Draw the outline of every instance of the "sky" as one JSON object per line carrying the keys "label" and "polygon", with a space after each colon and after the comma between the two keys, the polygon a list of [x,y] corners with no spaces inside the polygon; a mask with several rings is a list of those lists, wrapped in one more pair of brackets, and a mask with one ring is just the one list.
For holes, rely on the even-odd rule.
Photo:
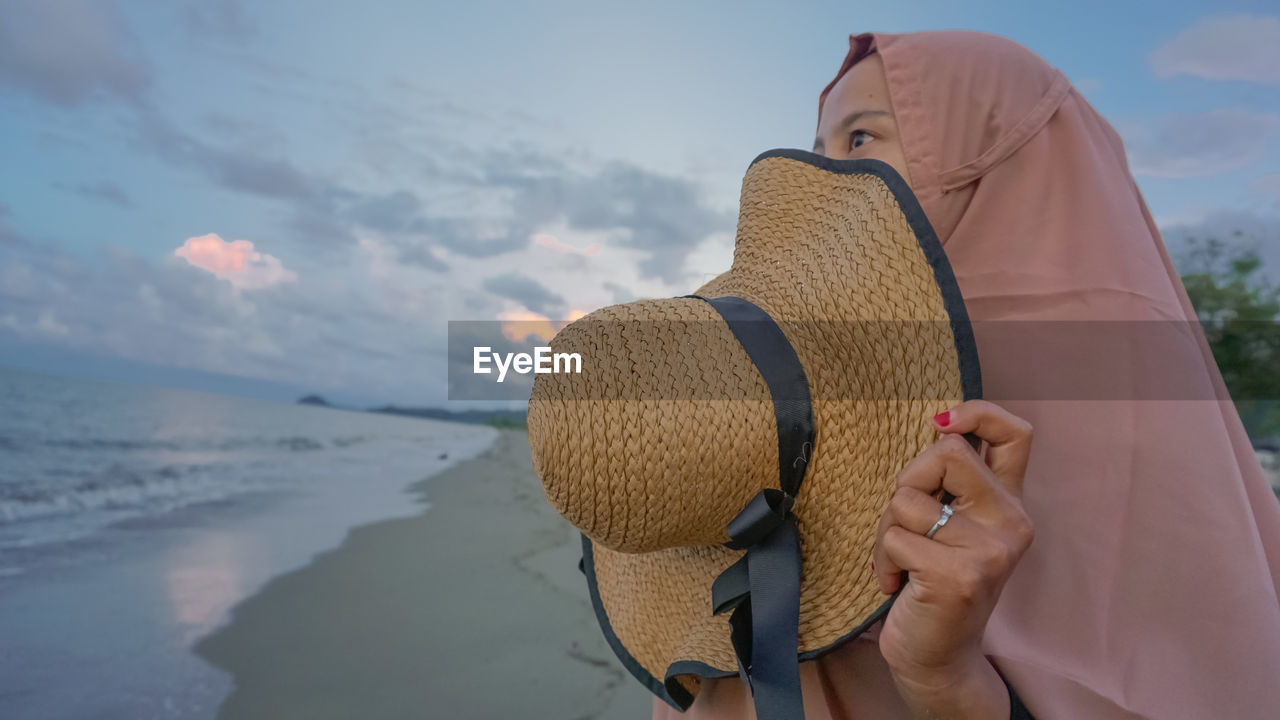
{"label": "sky", "polygon": [[427,2],[0,0],[0,365],[283,397],[305,390],[356,403],[445,405],[447,323],[452,320],[561,319],[632,298],[682,295],[729,266],[741,177],[751,159],[767,148],[812,146],[819,93],[840,67],[851,33],[963,28],[1010,36],[1061,69],[1124,138],[1133,172],[1172,252],[1186,236],[1227,235],[1238,228],[1280,278],[1280,12],[1272,2],[871,3],[763,2]]}

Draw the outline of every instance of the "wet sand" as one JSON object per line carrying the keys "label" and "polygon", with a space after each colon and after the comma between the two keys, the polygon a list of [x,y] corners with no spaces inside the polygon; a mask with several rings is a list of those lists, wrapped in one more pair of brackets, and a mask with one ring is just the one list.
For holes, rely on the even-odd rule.
{"label": "wet sand", "polygon": [[258,593],[234,608],[230,622],[195,644],[197,655],[231,674],[236,688],[219,708],[219,718],[466,718],[595,719],[639,720],[651,716],[652,696],[622,668],[608,647],[593,616],[583,578],[577,567],[580,551],[577,532],[548,505],[532,468],[527,438],[523,431],[504,431],[488,452],[414,485],[430,506],[422,515],[379,522],[352,530],[340,548],[316,557],[310,565],[272,580]]}

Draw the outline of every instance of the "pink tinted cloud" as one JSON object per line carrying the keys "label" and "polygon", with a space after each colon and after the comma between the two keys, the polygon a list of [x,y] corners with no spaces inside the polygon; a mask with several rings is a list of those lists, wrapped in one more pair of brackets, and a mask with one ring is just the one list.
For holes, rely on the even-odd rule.
{"label": "pink tinted cloud", "polygon": [[546,233],[536,233],[532,239],[537,244],[561,252],[579,254],[589,256],[595,256],[600,250],[602,246],[598,243],[593,243],[586,248],[581,250],[575,247],[562,242],[554,236]]}
{"label": "pink tinted cloud", "polygon": [[297,280],[297,273],[284,267],[281,261],[274,256],[256,251],[252,241],[240,239],[227,242],[215,233],[188,238],[181,247],[174,250],[174,255],[183,258],[189,263],[228,281],[238,289],[255,290]]}
{"label": "pink tinted cloud", "polygon": [[498,313],[498,318],[502,323],[502,332],[506,337],[514,342],[523,342],[531,335],[549,342],[554,335],[566,325],[586,315],[585,311],[574,309],[570,310],[566,318],[562,321],[553,321],[544,315],[521,308]]}

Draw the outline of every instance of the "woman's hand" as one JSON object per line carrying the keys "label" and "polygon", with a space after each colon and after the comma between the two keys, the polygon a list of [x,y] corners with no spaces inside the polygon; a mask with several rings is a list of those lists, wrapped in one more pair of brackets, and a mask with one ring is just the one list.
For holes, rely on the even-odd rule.
{"label": "woman's hand", "polygon": [[[988,619],[1010,574],[1033,539],[1033,527],[1022,505],[1022,487],[1032,439],[1030,424],[988,401],[975,400],[962,403],[933,419],[943,436],[909,463],[897,476],[897,490],[881,519],[872,564],[883,592],[891,594],[900,588],[900,571],[909,571],[909,578],[885,620],[879,639],[881,652],[905,701],[919,716],[1008,718],[1008,689],[982,653],[981,643]],[[941,488],[954,495],[952,518],[930,538],[924,536],[942,514],[942,504],[932,496]],[[985,462],[961,435],[970,431],[988,444]]]}

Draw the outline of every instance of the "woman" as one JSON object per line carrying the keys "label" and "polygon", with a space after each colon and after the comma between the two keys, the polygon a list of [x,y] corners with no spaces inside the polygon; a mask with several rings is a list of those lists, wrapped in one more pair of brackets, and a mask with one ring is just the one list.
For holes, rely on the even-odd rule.
{"label": "woman", "polygon": [[[1280,506],[1272,495],[1146,204],[1131,177],[1120,137],[1055,68],[1018,43],[982,32],[850,35],[850,50],[837,76],[821,93],[815,151],[837,159],[878,158],[905,177],[943,243],[975,327],[987,402],[967,402],[937,421],[942,437],[899,475],[900,492],[883,515],[874,560],[883,591],[896,590],[900,568],[912,578],[882,626],[801,667],[806,718],[1008,717],[1010,702],[1002,678],[1036,718],[1271,718],[1280,705]],[[654,720],[753,717],[751,697],[736,677],[709,680],[684,715],[654,698]],[[957,499],[952,523],[925,539],[940,506],[925,492],[966,475],[971,497]],[[959,433],[974,431],[988,441],[986,458],[951,453]]]}

